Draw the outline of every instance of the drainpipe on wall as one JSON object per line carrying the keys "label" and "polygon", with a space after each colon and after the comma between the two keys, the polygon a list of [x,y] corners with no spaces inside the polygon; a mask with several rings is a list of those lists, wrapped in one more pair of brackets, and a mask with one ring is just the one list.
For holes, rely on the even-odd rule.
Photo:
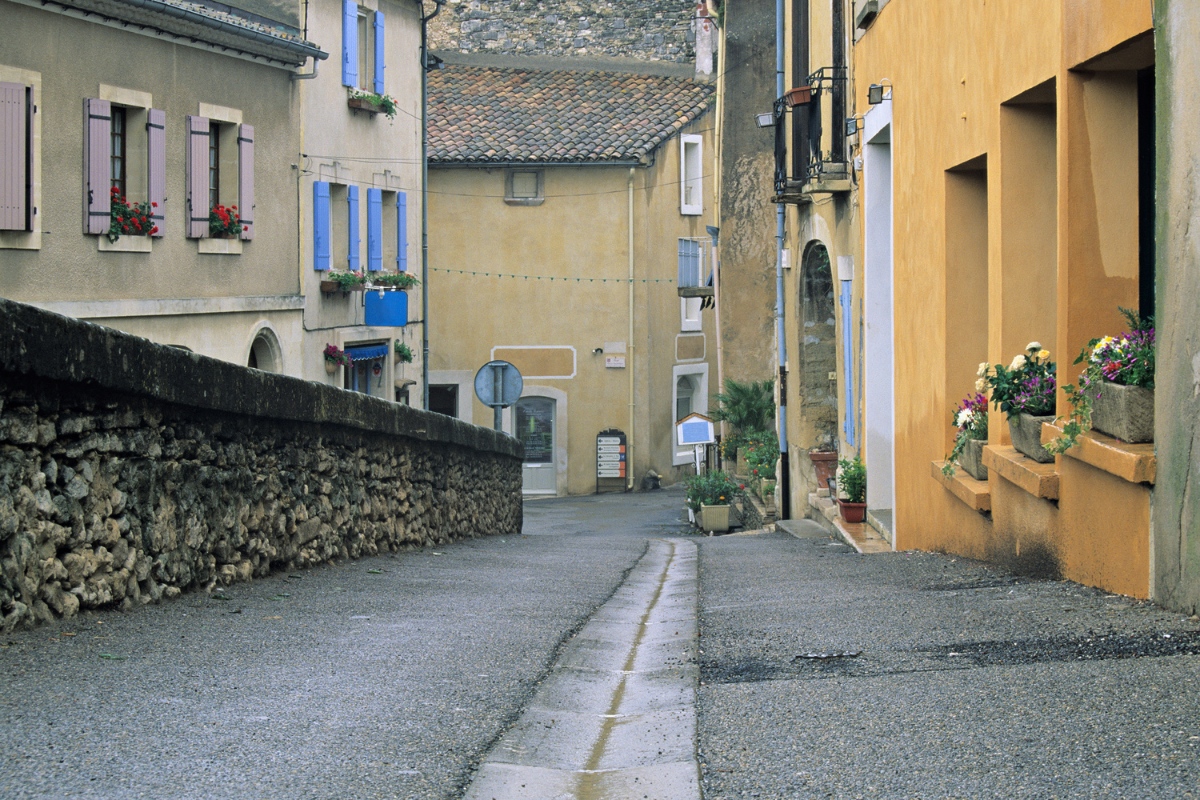
{"label": "drainpipe on wall", "polygon": [[[777,383],[779,400],[776,405],[778,437],[781,455],[778,482],[781,492],[780,518],[790,518],[788,496],[790,492],[790,484],[786,422],[786,395],[781,380],[785,374],[787,359],[784,319],[784,291],[782,259],[785,231],[785,204],[777,203],[776,211],[777,221],[776,246],[776,289],[777,293],[775,310],[777,345],[777,364],[778,368]],[[776,0],[776,97],[782,97],[784,93],[785,50],[784,41],[784,0]]]}
{"label": "drainpipe on wall", "polygon": [[626,491],[633,489],[633,460],[635,424],[635,393],[634,370],[634,267],[635,263],[634,250],[634,186],[635,168],[630,167],[627,180],[628,249],[628,324],[627,361],[629,395],[628,400],[628,434],[626,440]]}
{"label": "drainpipe on wall", "polygon": [[441,10],[445,0],[434,0],[435,6],[431,14],[424,16],[424,0],[421,0],[421,33],[420,56],[421,80],[421,156],[422,170],[421,193],[422,227],[421,239],[422,331],[422,410],[429,410],[429,294],[428,271],[428,152],[428,103],[427,90],[428,56],[427,25]]}

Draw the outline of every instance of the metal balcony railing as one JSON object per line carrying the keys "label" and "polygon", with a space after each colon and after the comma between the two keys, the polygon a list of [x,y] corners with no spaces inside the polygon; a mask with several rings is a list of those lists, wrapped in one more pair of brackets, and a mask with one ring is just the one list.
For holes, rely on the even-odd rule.
{"label": "metal balcony railing", "polygon": [[847,71],[845,67],[823,67],[807,76],[808,89],[806,102],[803,92],[789,94],[776,100],[774,107],[775,133],[775,169],[774,189],[777,202],[799,201],[814,191],[846,191],[851,169],[847,162],[845,125],[846,111]]}

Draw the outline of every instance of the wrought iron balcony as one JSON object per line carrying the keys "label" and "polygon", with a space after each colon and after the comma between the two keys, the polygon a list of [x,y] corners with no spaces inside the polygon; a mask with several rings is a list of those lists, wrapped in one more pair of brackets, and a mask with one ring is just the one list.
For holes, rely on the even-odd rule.
{"label": "wrought iron balcony", "polygon": [[793,203],[810,202],[813,194],[851,191],[852,172],[847,157],[845,125],[846,111],[847,71],[845,67],[823,67],[807,76],[808,86],[790,90],[774,103],[775,153],[774,202]]}

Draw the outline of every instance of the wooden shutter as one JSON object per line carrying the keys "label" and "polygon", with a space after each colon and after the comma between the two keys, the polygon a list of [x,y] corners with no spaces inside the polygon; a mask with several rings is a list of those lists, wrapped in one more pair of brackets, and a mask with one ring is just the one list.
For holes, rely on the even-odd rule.
{"label": "wooden shutter", "polygon": [[244,230],[239,234],[242,240],[251,240],[254,236],[254,210],[255,206],[254,191],[254,129],[252,125],[240,124],[238,134],[238,166],[239,214]]}
{"label": "wooden shutter", "polygon": [[397,195],[396,207],[397,211],[397,269],[402,272],[407,271],[407,249],[408,245],[407,224],[407,208],[406,193],[401,191]]}
{"label": "wooden shutter", "polygon": [[368,271],[378,271],[382,269],[382,190],[378,188],[367,188],[367,228],[368,250]]}
{"label": "wooden shutter", "polygon": [[28,91],[26,85],[13,83],[0,83],[0,230],[30,230],[29,165],[29,136]]}
{"label": "wooden shutter", "polygon": [[379,11],[375,11],[373,20],[374,36],[374,93],[384,95],[385,58],[384,41],[384,14]]}
{"label": "wooden shutter", "polygon": [[186,189],[185,228],[187,238],[203,238],[207,236],[209,228],[209,148],[210,122],[208,118],[190,115],[186,117],[185,180]]}
{"label": "wooden shutter", "polygon": [[361,241],[359,233],[359,186],[349,185],[347,193],[348,215],[347,219],[348,241],[348,270],[355,271],[360,270],[360,262],[359,249]]}
{"label": "wooden shutter", "polygon": [[358,11],[356,0],[343,0],[342,84],[353,88],[358,86]]}
{"label": "wooden shutter", "polygon": [[330,188],[328,182],[315,181],[313,185],[314,190],[313,207],[313,235],[314,269],[320,271],[331,270],[331,246],[330,229],[331,225],[330,210]]}
{"label": "wooden shutter", "polygon": [[111,105],[109,101],[97,99],[85,99],[84,151],[85,202],[84,219],[84,232],[90,234],[104,234],[111,228]]}
{"label": "wooden shutter", "polygon": [[166,153],[165,110],[148,109],[147,133],[148,159],[148,198],[151,204],[151,213],[152,225],[158,229],[152,236],[162,238],[165,234],[166,171]]}

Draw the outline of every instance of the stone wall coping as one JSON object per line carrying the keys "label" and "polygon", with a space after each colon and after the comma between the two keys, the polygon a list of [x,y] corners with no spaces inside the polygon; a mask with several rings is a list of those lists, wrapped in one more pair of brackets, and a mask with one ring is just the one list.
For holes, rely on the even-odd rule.
{"label": "stone wall coping", "polygon": [[326,425],[337,425],[373,433],[450,444],[522,459],[524,447],[511,436],[445,416],[307,380],[256,370],[150,341],[121,331],[0,298],[0,369],[44,379],[88,385],[183,406],[248,416]]}

